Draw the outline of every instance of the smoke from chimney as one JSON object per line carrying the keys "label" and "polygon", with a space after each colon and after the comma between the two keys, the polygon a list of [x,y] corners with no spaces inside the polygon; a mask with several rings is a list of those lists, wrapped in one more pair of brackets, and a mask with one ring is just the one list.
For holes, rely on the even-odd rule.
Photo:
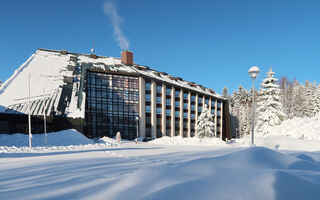
{"label": "smoke from chimney", "polygon": [[122,50],[128,50],[129,48],[129,42],[125,35],[124,34],[120,26],[122,19],[118,14],[117,9],[114,3],[110,0],[109,0],[104,3],[104,12],[109,18],[111,22],[113,28],[113,32],[116,38],[116,40],[119,46]]}

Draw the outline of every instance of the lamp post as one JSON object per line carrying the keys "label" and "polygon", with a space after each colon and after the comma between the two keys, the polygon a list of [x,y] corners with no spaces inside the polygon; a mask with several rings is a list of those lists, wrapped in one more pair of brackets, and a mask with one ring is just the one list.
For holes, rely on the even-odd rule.
{"label": "lamp post", "polygon": [[253,92],[252,99],[252,140],[251,145],[254,146],[254,125],[255,109],[255,99],[254,82],[255,78],[257,77],[260,72],[260,69],[256,66],[254,66],[250,68],[248,72],[250,75],[253,81],[253,85],[252,94]]}
{"label": "lamp post", "polygon": [[138,135],[139,131],[139,118],[137,115],[135,119],[136,121],[136,144],[138,141],[139,133]]}

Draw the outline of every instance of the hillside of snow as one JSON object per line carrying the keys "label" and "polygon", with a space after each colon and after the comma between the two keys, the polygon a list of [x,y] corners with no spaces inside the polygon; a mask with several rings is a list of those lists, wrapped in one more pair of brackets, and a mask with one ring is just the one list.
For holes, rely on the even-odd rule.
{"label": "hillside of snow", "polygon": [[274,127],[271,127],[270,130],[269,136],[279,136],[277,135],[289,136],[295,138],[309,140],[320,140],[320,113],[317,114],[317,115],[311,118],[297,118],[291,119],[284,121],[279,125]]}
{"label": "hillside of snow", "polygon": [[[279,125],[273,127],[269,127],[269,134],[264,134],[257,132],[255,134],[255,145],[262,146],[274,149],[285,150],[291,150],[312,151],[316,151],[320,150],[320,113],[311,118],[299,118],[289,119],[283,122]],[[251,134],[249,134],[240,139],[237,140],[238,145],[239,144],[243,143],[243,145],[250,145],[251,141]]]}

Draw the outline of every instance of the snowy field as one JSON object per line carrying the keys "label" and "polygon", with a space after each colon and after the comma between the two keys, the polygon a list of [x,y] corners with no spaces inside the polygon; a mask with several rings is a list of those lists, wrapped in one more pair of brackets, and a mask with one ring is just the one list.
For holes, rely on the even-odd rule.
{"label": "snowy field", "polygon": [[[292,136],[286,136],[291,130],[279,126],[277,136],[274,132],[267,136],[257,135],[256,140],[257,147],[250,147],[250,137],[224,142],[217,139],[195,139],[176,137],[172,138],[166,137],[160,138],[147,143],[143,142],[136,143],[129,141],[123,141],[119,145],[115,140],[108,138],[103,138],[99,140],[90,140],[74,130],[69,130],[48,134],[48,146],[44,146],[44,135],[33,135],[33,148],[28,150],[28,136],[20,134],[10,135],[0,135],[0,199],[21,199],[25,200],[46,199],[169,199],[275,199],[319,199],[320,193],[320,150],[319,129],[310,129],[310,123],[307,132],[302,122],[296,126],[298,121],[289,121],[286,126],[294,126],[296,134]],[[313,127],[318,126],[317,119],[312,118]],[[305,137],[298,137],[301,133]]]}

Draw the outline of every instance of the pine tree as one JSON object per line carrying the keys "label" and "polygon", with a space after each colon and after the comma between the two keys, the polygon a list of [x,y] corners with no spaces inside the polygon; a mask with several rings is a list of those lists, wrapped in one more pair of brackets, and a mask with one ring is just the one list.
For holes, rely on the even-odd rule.
{"label": "pine tree", "polygon": [[316,99],[318,111],[319,114],[320,110],[320,84],[319,84],[316,91]]}
{"label": "pine tree", "polygon": [[238,137],[238,136],[242,137],[242,136],[250,133],[250,114],[249,97],[249,93],[248,91],[243,89],[242,86],[239,86],[238,92],[234,92],[230,99],[231,103],[231,107],[230,111],[231,115],[231,127],[233,135]]}
{"label": "pine tree", "polygon": [[203,109],[197,121],[197,124],[195,128],[196,134],[196,136],[200,138],[209,137],[214,137],[216,136],[215,125],[213,121],[214,120],[214,116],[210,113],[208,108],[206,104],[205,104]]}
{"label": "pine tree", "polygon": [[263,80],[261,84],[261,88],[259,92],[257,107],[257,120],[256,124],[257,124],[256,128],[257,132],[259,132],[263,134],[267,134],[268,132],[269,127],[272,126],[279,125],[285,118],[286,117],[282,103],[280,101],[280,93],[279,85],[277,85],[277,80],[278,79],[274,78],[274,73],[271,67],[270,69],[267,73],[267,78]]}
{"label": "pine tree", "polygon": [[224,87],[222,92],[222,96],[226,98],[229,98],[228,89],[225,87]]}
{"label": "pine tree", "polygon": [[303,89],[304,94],[305,98],[305,103],[303,108],[304,116],[311,117],[312,117],[319,111],[318,108],[317,103],[316,86],[308,81],[306,81],[304,86]]}
{"label": "pine tree", "polygon": [[305,101],[304,98],[303,91],[302,87],[296,79],[293,86],[292,95],[292,100],[290,104],[291,105],[290,109],[290,113],[288,117],[291,119],[295,117],[302,117],[303,115],[302,108]]}
{"label": "pine tree", "polygon": [[284,111],[287,116],[288,117],[292,115],[291,110],[292,112],[292,105],[293,107],[292,101],[293,87],[293,83],[286,78],[288,77],[282,77],[279,82],[281,93],[280,97],[280,101],[283,105],[284,109]]}

